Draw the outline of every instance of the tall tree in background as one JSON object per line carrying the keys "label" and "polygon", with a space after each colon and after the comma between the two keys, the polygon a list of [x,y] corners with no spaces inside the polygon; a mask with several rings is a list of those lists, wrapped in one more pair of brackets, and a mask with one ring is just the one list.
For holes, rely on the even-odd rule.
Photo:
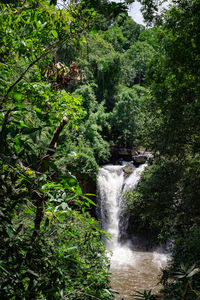
{"label": "tall tree in background", "polygon": [[[151,95],[147,110],[151,116],[146,131],[146,139],[151,150],[155,151],[156,158],[153,166],[147,170],[143,180],[139,185],[138,191],[128,196],[129,207],[133,214],[139,218],[139,223],[158,232],[164,238],[174,238],[173,259],[169,270],[164,272],[163,279],[166,294],[165,299],[196,299],[200,286],[200,277],[198,271],[200,264],[199,248],[200,214],[199,210],[200,189],[199,185],[200,175],[200,125],[199,121],[200,109],[200,82],[199,78],[200,66],[199,54],[200,44],[199,38],[200,0],[190,1],[185,1],[172,1],[170,9],[159,17],[156,17],[155,1],[141,1],[144,5],[147,20],[161,23],[161,48],[151,61],[147,74]],[[194,264],[197,268],[191,281],[182,275],[184,270]],[[181,272],[180,264],[185,265]],[[181,277],[176,276],[177,271]]]}

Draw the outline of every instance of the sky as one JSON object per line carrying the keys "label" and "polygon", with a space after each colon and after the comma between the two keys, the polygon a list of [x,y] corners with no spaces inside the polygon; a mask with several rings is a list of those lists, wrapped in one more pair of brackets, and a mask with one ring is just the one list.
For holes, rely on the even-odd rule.
{"label": "sky", "polygon": [[[131,4],[129,10],[129,14],[133,19],[136,23],[140,24],[145,25],[144,22],[142,14],[140,10],[141,8],[141,4],[139,2],[135,1],[135,3]],[[118,2],[122,2],[124,1],[118,0],[113,0],[112,1]]]}
{"label": "sky", "polygon": [[[129,10],[129,15],[133,18],[136,23],[144,25],[144,21],[142,15],[140,11],[141,5],[139,2],[135,1],[135,3],[131,4]],[[58,0],[58,6],[61,7],[62,7],[62,0]],[[111,1],[120,2],[124,2],[121,0],[113,0]]]}
{"label": "sky", "polygon": [[[142,14],[140,10],[141,8],[141,4],[136,0],[135,1],[134,3],[130,5],[129,14],[133,19],[136,23],[140,24],[145,25],[145,23]],[[165,1],[165,2],[161,4],[160,3],[159,12],[160,12],[164,9],[165,9],[169,8],[172,3],[172,1],[170,0]],[[122,0],[113,0],[111,1],[118,2],[125,2]]]}

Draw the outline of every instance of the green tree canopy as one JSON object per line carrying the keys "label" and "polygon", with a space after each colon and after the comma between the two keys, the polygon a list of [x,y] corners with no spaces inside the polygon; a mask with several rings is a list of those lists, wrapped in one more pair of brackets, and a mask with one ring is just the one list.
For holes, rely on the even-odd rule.
{"label": "green tree canopy", "polygon": [[[112,298],[112,291],[109,291],[108,272],[109,262],[105,255],[105,248],[100,240],[101,234],[98,222],[89,215],[90,206],[94,204],[92,200],[83,193],[74,175],[70,174],[69,170],[59,168],[59,159],[66,163],[67,152],[62,152],[63,138],[66,131],[69,136],[76,131],[82,119],[86,117],[86,110],[81,106],[83,101],[82,97],[70,94],[67,89],[71,81],[77,81],[80,74],[74,61],[68,66],[57,59],[57,49],[65,43],[70,43],[74,39],[83,39],[80,35],[94,20],[90,19],[86,26],[83,20],[74,18],[79,15],[78,6],[68,6],[68,11],[61,11],[50,5],[48,1],[39,1],[27,0],[8,5],[0,3],[0,24],[1,28],[0,37],[0,88],[1,92],[0,105],[0,209],[0,237],[1,241],[0,258],[0,299],[60,299],[65,297],[69,299],[88,299],[92,297],[107,299]],[[91,109],[85,105],[86,109]]]}

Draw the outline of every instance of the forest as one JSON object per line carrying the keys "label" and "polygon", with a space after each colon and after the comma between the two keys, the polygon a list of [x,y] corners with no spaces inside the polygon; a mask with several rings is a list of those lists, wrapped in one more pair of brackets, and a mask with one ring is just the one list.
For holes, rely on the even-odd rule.
{"label": "forest", "polygon": [[[0,0],[0,235],[0,299],[87,299],[115,299],[115,293],[110,284],[110,260],[101,237],[103,233],[95,211],[96,204],[95,187],[99,167],[112,160],[112,148],[143,149],[153,153],[154,159],[145,170],[137,189],[126,193],[125,213],[131,215],[138,232],[152,231],[156,243],[169,241],[173,244],[170,264],[162,271],[161,279],[163,300],[191,300],[200,299],[200,42],[199,35],[200,13],[200,0],[172,0],[166,8],[159,8],[159,1],[140,0],[146,25],[138,25],[128,14],[128,7],[135,1],[129,0],[118,3],[105,0],[78,0],[64,1],[60,7],[56,0]],[[158,300],[157,295],[146,292],[137,299]]]}

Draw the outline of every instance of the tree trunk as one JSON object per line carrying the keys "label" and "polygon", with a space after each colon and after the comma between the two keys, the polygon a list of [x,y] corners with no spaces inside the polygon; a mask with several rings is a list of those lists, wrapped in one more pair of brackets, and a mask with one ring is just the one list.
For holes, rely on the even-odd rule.
{"label": "tree trunk", "polygon": [[[64,116],[59,125],[56,129],[51,140],[47,150],[46,155],[42,158],[41,163],[40,172],[44,173],[45,172],[48,170],[48,163],[54,154],[56,150],[57,143],[59,136],[62,131],[64,127],[68,122],[68,120],[66,116]],[[44,215],[44,207],[45,199],[43,196],[39,196],[38,194],[38,197],[36,207],[36,215],[34,223],[35,225],[35,233],[40,230],[40,225]]]}

